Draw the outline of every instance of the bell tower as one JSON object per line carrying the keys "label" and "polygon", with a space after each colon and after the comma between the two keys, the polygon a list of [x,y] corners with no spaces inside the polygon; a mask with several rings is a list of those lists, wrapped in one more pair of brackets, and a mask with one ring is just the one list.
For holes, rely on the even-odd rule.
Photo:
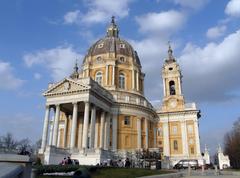
{"label": "bell tower", "polygon": [[182,94],[182,85],[181,87],[182,81],[182,76],[180,68],[173,55],[173,51],[170,45],[169,43],[168,56],[165,60],[164,63],[162,70],[163,88],[164,95],[163,99],[163,103],[162,110],[165,111],[179,111],[184,109],[184,98]]}

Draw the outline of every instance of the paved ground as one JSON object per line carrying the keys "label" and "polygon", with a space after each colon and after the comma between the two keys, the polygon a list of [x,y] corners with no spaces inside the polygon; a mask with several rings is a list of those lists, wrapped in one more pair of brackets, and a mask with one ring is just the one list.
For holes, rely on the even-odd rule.
{"label": "paved ground", "polygon": [[211,177],[211,175],[205,176],[199,176],[195,175],[197,176],[193,176],[183,177],[186,178],[239,178],[239,176],[227,175],[220,175],[216,176],[212,175]]}
{"label": "paved ground", "polygon": [[207,170],[207,172],[206,170],[202,176],[202,172],[200,171],[193,171],[191,172],[191,176],[187,176],[184,178],[240,178],[239,174],[238,176],[228,175],[222,175],[220,172],[220,175],[215,175],[215,171],[213,170]]}

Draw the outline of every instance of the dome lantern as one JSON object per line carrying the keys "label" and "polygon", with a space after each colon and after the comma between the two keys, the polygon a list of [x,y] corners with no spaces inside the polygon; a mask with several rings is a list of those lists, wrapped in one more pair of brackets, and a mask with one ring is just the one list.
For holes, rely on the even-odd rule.
{"label": "dome lantern", "polygon": [[116,17],[112,16],[111,24],[109,26],[107,30],[107,36],[110,37],[118,37],[119,31],[119,30],[115,22],[115,18]]}

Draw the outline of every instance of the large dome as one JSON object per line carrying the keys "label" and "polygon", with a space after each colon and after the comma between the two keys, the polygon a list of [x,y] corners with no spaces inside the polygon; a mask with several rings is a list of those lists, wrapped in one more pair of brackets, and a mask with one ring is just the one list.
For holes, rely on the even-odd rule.
{"label": "large dome", "polygon": [[137,53],[133,48],[127,41],[122,39],[118,37],[119,30],[113,18],[112,21],[110,25],[107,30],[107,34],[106,37],[103,38],[94,43],[89,49],[85,58],[83,62],[84,63],[86,62],[86,58],[91,56],[95,56],[104,54],[109,53],[114,53],[116,57],[117,56],[121,55],[125,56],[130,57],[135,61],[132,61],[140,66],[141,66],[141,64]]}

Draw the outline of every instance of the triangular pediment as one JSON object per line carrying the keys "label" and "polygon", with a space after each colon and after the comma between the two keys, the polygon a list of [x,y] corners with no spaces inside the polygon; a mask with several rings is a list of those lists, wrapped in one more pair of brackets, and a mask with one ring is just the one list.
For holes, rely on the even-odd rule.
{"label": "triangular pediment", "polygon": [[55,84],[52,84],[49,88],[48,90],[43,93],[44,96],[55,95],[61,94],[74,93],[89,90],[90,88],[90,86],[86,84],[83,84],[85,83],[80,81],[82,80],[74,80],[67,78],[65,78],[65,79]]}

